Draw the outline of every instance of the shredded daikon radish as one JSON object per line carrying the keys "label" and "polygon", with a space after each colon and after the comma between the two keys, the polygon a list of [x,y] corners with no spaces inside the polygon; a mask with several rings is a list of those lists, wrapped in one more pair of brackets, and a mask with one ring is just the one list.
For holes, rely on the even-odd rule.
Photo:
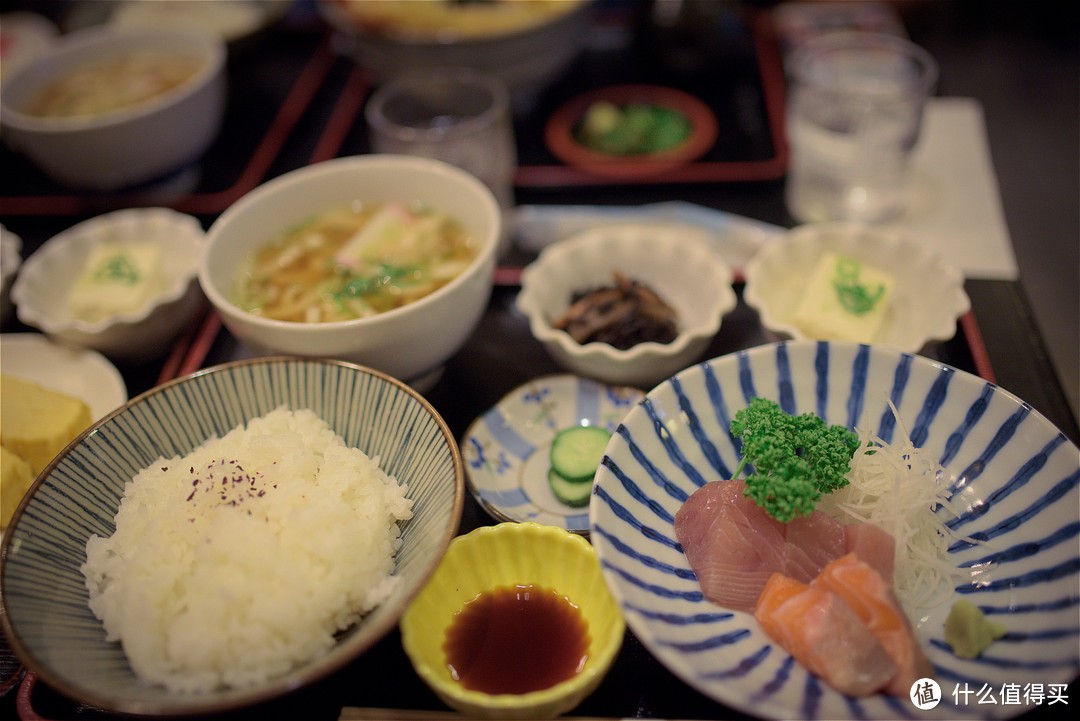
{"label": "shredded daikon radish", "polygon": [[894,581],[896,593],[908,611],[932,608],[949,600],[957,581],[970,580],[970,570],[959,568],[949,560],[947,550],[951,542],[962,539],[946,526],[947,521],[959,515],[949,497],[949,488],[954,478],[950,472],[914,445],[890,401],[897,422],[898,436],[891,444],[861,429],[856,429],[862,444],[853,457],[848,475],[849,485],[823,498],[819,509],[846,523],[872,523],[892,535],[896,547]]}

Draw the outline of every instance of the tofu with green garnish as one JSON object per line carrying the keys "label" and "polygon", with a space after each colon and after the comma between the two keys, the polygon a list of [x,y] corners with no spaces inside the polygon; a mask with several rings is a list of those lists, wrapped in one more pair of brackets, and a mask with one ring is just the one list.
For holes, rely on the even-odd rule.
{"label": "tofu with green garnish", "polygon": [[68,298],[69,311],[76,317],[89,322],[95,322],[111,315],[136,312],[146,305],[161,288],[160,266],[161,250],[153,243],[116,243],[110,242],[96,246],[90,253],[86,263],[71,289]]}
{"label": "tofu with green garnish", "polygon": [[809,338],[839,340],[868,343],[875,339],[887,315],[894,288],[893,278],[889,273],[867,265],[853,258],[826,250],[814,267],[809,281],[792,317],[792,322]]}

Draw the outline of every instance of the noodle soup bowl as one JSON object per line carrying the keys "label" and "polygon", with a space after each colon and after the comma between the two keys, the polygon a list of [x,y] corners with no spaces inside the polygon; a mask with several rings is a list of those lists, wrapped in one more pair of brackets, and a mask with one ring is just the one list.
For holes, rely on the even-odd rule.
{"label": "noodle soup bowl", "polygon": [[[348,360],[374,368],[420,387],[437,377],[444,363],[465,343],[479,321],[492,291],[496,248],[502,223],[500,209],[492,193],[476,177],[441,161],[396,155],[367,155],[326,161],[282,175],[253,190],[221,215],[209,230],[199,269],[199,280],[208,299],[218,311],[227,329],[253,354],[281,353]],[[467,267],[451,281],[426,296],[392,310],[357,319],[311,323],[275,320],[244,310],[234,301],[234,288],[243,265],[254,252],[285,230],[319,213],[360,201],[365,203],[416,202],[447,214],[457,221],[476,244],[476,253]]]}

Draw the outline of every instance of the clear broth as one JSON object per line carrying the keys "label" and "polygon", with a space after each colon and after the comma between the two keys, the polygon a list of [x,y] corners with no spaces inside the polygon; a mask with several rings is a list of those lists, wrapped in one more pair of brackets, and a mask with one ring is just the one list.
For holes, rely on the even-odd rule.
{"label": "clear broth", "polygon": [[358,203],[321,212],[257,249],[242,266],[236,280],[233,301],[245,311],[276,320],[299,322],[332,322],[367,317],[398,308],[428,296],[461,275],[477,255],[477,245],[459,222],[444,212],[419,204],[389,203]]}

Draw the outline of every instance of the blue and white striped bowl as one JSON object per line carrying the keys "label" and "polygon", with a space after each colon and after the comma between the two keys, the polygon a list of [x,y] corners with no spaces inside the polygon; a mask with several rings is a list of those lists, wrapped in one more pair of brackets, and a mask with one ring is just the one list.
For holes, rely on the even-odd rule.
{"label": "blue and white striped bowl", "polygon": [[[635,635],[670,671],[718,703],[761,717],[801,719],[967,717],[1005,718],[1033,710],[1040,691],[1045,705],[1080,673],[1080,545],[1080,450],[1025,402],[975,376],[925,358],[885,348],[834,342],[801,341],[767,345],[701,363],[660,384],[627,414],[608,447],[597,477],[590,512],[591,537],[607,579]],[[992,560],[997,566],[988,584],[957,586],[954,597],[969,599],[1009,631],[977,660],[959,660],[943,640],[943,624],[951,602],[919,614],[918,634],[932,663],[942,699],[934,711],[919,711],[910,699],[879,696],[858,700],[844,697],[805,671],[767,637],[750,614],[728,611],[704,599],[673,532],[673,516],[687,496],[705,482],[729,477],[740,457],[728,429],[730,418],[756,395],[775,399],[787,412],[816,412],[828,422],[871,430],[887,442],[899,436],[888,402],[893,401],[914,442],[955,474],[953,497],[963,513],[952,525],[959,533],[985,540],[985,545],[956,544],[948,551],[958,567]]]}
{"label": "blue and white striped bowl", "polygon": [[[464,470],[456,441],[437,411],[414,390],[385,374],[349,363],[311,359],[263,358],[222,365],[167,383],[134,399],[87,430],[43,472],[20,507],[3,539],[0,581],[4,631],[12,648],[37,678],[76,701],[120,713],[184,715],[228,710],[273,698],[310,683],[347,664],[394,628],[404,608],[433,572],[459,527],[464,499]],[[111,535],[124,486],[137,472],[160,457],[183,456],[207,440],[279,407],[312,409],[348,444],[378,458],[382,469],[408,485],[415,515],[402,524],[402,545],[397,555],[395,574],[402,579],[391,596],[340,637],[329,653],[257,689],[224,691],[197,696],[178,696],[136,678],[118,644],[105,642],[104,628],[87,607],[88,594],[80,568],[90,534]]]}

